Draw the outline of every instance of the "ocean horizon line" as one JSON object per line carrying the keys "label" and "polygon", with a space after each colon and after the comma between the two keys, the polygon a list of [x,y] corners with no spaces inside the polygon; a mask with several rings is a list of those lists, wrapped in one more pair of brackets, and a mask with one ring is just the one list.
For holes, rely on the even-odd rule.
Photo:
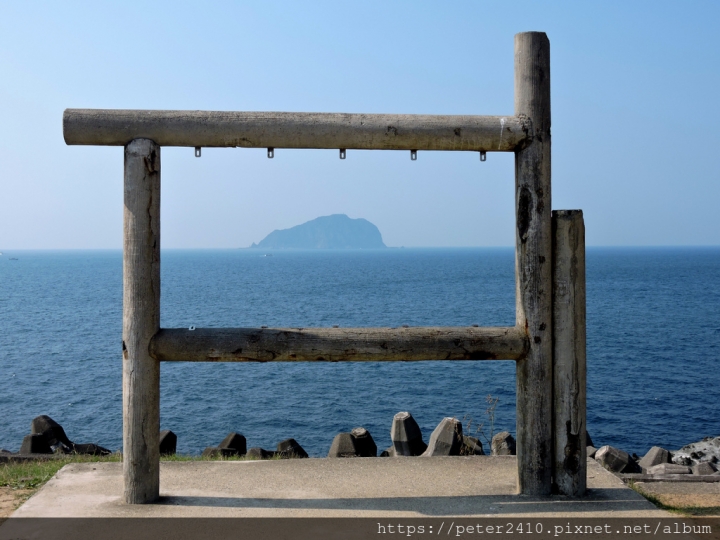
{"label": "ocean horizon line", "polygon": [[[383,252],[390,250],[508,250],[514,250],[515,246],[388,246],[384,248],[299,248],[260,248],[246,247],[169,247],[161,248],[161,252],[170,251],[251,251],[255,253],[259,253],[267,251],[278,252]],[[655,249],[672,250],[697,249],[702,250],[720,249],[720,244],[696,244],[684,245],[680,244],[674,245],[587,245],[586,250],[606,249],[629,250],[633,249],[642,250],[651,250]],[[11,252],[122,252],[122,247],[104,248],[88,247],[90,248],[0,248],[0,254],[4,255]]]}

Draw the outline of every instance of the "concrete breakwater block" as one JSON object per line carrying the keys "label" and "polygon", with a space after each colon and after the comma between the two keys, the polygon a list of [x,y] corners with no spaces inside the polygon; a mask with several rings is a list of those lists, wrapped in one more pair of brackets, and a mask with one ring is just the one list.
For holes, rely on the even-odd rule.
{"label": "concrete breakwater block", "polygon": [[242,456],[246,454],[246,439],[241,433],[231,432],[216,446],[206,447],[202,453],[202,457],[212,458]]}
{"label": "concrete breakwater block", "polygon": [[20,449],[20,454],[50,454],[54,452],[42,434],[29,434],[24,437]]}
{"label": "concrete breakwater block", "polygon": [[597,450],[595,456],[595,460],[601,465],[612,472],[619,473],[633,473],[640,472],[640,468],[630,455],[624,451],[608,445],[606,445]]}
{"label": "concrete breakwater block", "polygon": [[202,451],[202,457],[211,458],[230,457],[234,457],[238,455],[236,450],[230,448],[208,447]]}
{"label": "concrete breakwater block", "polygon": [[295,458],[307,458],[308,454],[296,440],[292,438],[286,439],[277,444],[277,451],[268,450],[258,447],[247,448],[247,442],[245,436],[239,433],[231,432],[221,442],[218,446],[207,447],[203,452],[201,456],[210,458],[229,457],[244,457],[251,459],[262,460],[276,458],[286,459]]}
{"label": "concrete breakwater block", "polygon": [[643,471],[647,470],[657,465],[671,462],[671,457],[669,451],[657,446],[653,446],[638,463]]}
{"label": "concrete breakwater block", "polygon": [[491,451],[493,456],[508,455],[516,455],[516,442],[513,436],[508,431],[503,431],[492,437],[491,444]]}
{"label": "concrete breakwater block", "polygon": [[274,458],[276,454],[274,451],[270,451],[263,449],[259,447],[253,447],[248,449],[245,457],[249,459],[255,459],[259,460],[266,459],[270,459]]}
{"label": "concrete breakwater block", "polygon": [[715,464],[708,462],[702,462],[697,465],[691,466],[692,474],[697,475],[713,475],[719,470]]}
{"label": "concrete breakwater block", "polygon": [[94,443],[87,443],[77,444],[77,443],[73,445],[72,452],[78,454],[98,456],[103,456],[108,455],[112,452],[108,449],[100,446]]}
{"label": "concrete breakwater block", "polygon": [[291,438],[282,441],[277,444],[277,450],[276,455],[282,458],[286,459],[309,458],[308,454],[296,440]]}
{"label": "concrete breakwater block", "polygon": [[328,454],[328,458],[356,457],[357,456],[354,439],[350,432],[343,432],[336,435],[331,444]]}
{"label": "concrete breakwater block", "polygon": [[627,466],[630,460],[630,455],[626,452],[608,445],[606,445],[597,450],[595,456],[595,460],[605,468],[613,472],[622,472]]}
{"label": "concrete breakwater block", "polygon": [[586,429],[585,435],[586,441],[586,446],[590,446],[593,447],[595,446],[591,438],[590,434],[589,434]]}
{"label": "concrete breakwater block", "polygon": [[463,445],[461,449],[461,455],[485,455],[482,443],[479,439],[471,436],[463,436]]}
{"label": "concrete breakwater block", "polygon": [[352,437],[354,438],[357,451],[360,457],[377,457],[377,446],[369,431],[363,427],[356,427],[351,432]]}
{"label": "concrete breakwater block", "polygon": [[679,465],[671,463],[662,463],[651,467],[647,471],[648,474],[653,475],[684,474],[691,474],[691,470],[688,466]]}
{"label": "concrete breakwater block", "polygon": [[70,450],[73,444],[67,436],[62,426],[47,415],[42,415],[33,419],[31,423],[31,434],[39,434],[44,438],[49,446],[54,447],[59,447],[63,446]]}
{"label": "concrete breakwater block", "polygon": [[339,433],[334,439],[329,450],[328,457],[332,458],[345,457],[377,457],[377,446],[369,432],[364,427],[358,427],[349,432]]}
{"label": "concrete breakwater block", "polygon": [[427,448],[422,438],[422,434],[418,424],[409,412],[399,412],[394,416],[391,431],[391,438],[394,450],[394,456],[418,456],[423,454]]}
{"label": "concrete breakwater block", "polygon": [[177,435],[170,430],[161,430],[159,438],[159,445],[160,455],[173,455],[176,453],[177,443]]}
{"label": "concrete breakwater block", "polygon": [[463,444],[462,423],[455,418],[447,417],[440,422],[431,435],[426,449],[422,456],[426,457],[437,456],[455,456],[459,455]]}
{"label": "concrete breakwater block", "polygon": [[24,437],[19,454],[50,454],[54,453],[65,454],[109,455],[112,451],[94,443],[77,444],[71,441],[67,436],[62,426],[47,415],[42,415],[33,419],[31,423],[31,434]]}
{"label": "concrete breakwater block", "polygon": [[222,440],[218,447],[220,449],[231,451],[236,455],[240,456],[245,455],[247,451],[246,439],[241,433],[231,432]]}

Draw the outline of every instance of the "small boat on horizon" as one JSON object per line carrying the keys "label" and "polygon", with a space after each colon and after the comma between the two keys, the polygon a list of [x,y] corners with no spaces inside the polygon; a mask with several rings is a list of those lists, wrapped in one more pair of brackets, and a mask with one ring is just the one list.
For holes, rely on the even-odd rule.
{"label": "small boat on horizon", "polygon": [[9,260],[17,261],[19,259],[15,258],[9,258]]}

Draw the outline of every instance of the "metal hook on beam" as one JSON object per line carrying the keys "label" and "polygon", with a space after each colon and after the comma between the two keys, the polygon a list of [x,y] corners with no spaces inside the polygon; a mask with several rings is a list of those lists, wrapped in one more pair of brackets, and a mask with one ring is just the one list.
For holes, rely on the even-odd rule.
{"label": "metal hook on beam", "polygon": [[340,159],[346,159],[346,149],[342,148],[340,149],[339,150],[339,155]]}
{"label": "metal hook on beam", "polygon": [[274,158],[274,148],[270,147],[267,150],[267,157],[270,159]]}
{"label": "metal hook on beam", "polygon": [[415,161],[416,159],[417,161],[417,150],[411,150],[411,160]]}
{"label": "metal hook on beam", "polygon": [[197,146],[196,148],[195,146],[195,157],[197,158],[201,157],[201,147]]}

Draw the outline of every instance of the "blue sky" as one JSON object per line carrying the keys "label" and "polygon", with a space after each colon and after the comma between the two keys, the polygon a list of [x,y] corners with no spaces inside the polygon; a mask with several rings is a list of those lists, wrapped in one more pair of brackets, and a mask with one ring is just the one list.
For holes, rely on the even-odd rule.
{"label": "blue sky", "polygon": [[[513,114],[513,35],[526,30],[546,31],[551,41],[553,137],[553,209],[584,209],[588,245],[720,245],[719,107],[720,49],[717,38],[718,2],[273,2],[253,2],[1,2],[0,17],[0,249],[81,248],[120,248],[122,236],[122,148],[66,147],[62,137],[62,113],[65,108],[110,108],[476,114]],[[279,150],[271,161],[262,149],[205,149],[198,160],[191,149],[162,149],[162,241],[165,248],[217,248],[250,246],[272,231],[336,212],[369,219],[379,227],[390,246],[511,246],[514,241],[512,154],[491,154],[481,164],[476,153],[422,152],[413,163],[408,152],[352,151],[340,162],[336,150]]]}

